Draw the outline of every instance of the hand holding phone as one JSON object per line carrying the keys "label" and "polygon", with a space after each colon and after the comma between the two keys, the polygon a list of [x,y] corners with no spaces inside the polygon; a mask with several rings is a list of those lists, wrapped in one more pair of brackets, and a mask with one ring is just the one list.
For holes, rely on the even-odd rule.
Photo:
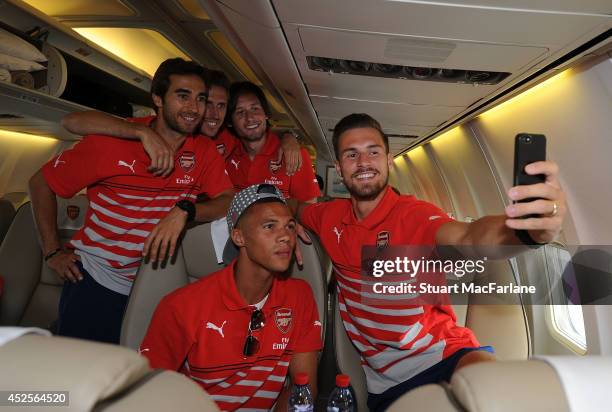
{"label": "hand holding phone", "polygon": [[[507,195],[513,200],[513,204],[506,207],[507,220],[506,225],[510,228],[515,230],[516,236],[521,242],[531,247],[538,247],[555,239],[561,231],[564,216],[566,211],[565,196],[559,182],[558,175],[559,171],[558,167],[554,162],[546,161],[546,139],[544,135],[527,133],[521,133],[516,136],[515,141],[514,170],[514,186]],[[538,166],[533,166],[529,169],[538,174],[528,174],[525,170],[525,166],[538,162]]]}
{"label": "hand holding phone", "polygon": [[[530,175],[526,173],[525,168],[528,164],[546,160],[546,139],[544,135],[536,134],[520,133],[515,138],[514,169],[514,173],[513,186],[538,184],[545,182],[546,177],[542,174],[534,175]],[[517,202],[529,202],[535,200],[535,198],[527,198]],[[536,217],[539,215],[528,215],[523,218],[532,217]]]}

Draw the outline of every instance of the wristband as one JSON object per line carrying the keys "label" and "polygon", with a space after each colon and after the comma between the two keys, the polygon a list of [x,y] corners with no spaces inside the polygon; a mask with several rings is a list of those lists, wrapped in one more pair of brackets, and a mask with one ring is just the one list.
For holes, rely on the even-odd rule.
{"label": "wristband", "polygon": [[195,210],[195,204],[187,200],[180,200],[174,205],[183,211],[187,212],[187,222],[190,222],[194,220],[196,211]]}
{"label": "wristband", "polygon": [[546,245],[548,243],[539,243],[535,242],[531,236],[529,234],[527,230],[515,230],[515,234],[518,239],[519,239],[521,243],[527,246],[532,249],[537,249],[542,246]]}
{"label": "wristband", "polygon": [[63,250],[61,249],[63,248],[57,248],[53,250],[52,251],[45,255],[44,260],[46,262],[50,259],[56,255]]}

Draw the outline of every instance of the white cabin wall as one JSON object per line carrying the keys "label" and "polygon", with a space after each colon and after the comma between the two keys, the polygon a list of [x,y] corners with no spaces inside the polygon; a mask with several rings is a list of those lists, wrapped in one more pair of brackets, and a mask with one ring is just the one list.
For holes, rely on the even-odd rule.
{"label": "white cabin wall", "polygon": [[425,149],[421,148],[417,148],[402,156],[394,159],[393,167],[390,173],[390,183],[402,193],[415,195],[418,198],[433,203],[448,213],[454,213],[454,209],[445,185],[438,168],[432,158],[427,155]]}
{"label": "white cabin wall", "polygon": [[607,58],[602,61],[571,69],[473,121],[472,125],[483,140],[500,175],[505,189],[509,188],[512,184],[514,135],[522,132],[541,133],[547,136],[547,156],[561,166],[560,176],[567,198],[570,214],[564,227],[565,240],[570,244],[609,244],[612,240],[612,221],[609,217],[612,203],[612,191],[610,187],[612,172],[612,115],[612,59]]}
{"label": "white cabin wall", "polygon": [[[391,182],[404,193],[413,193],[418,197],[436,204],[448,211],[452,211],[459,220],[501,213],[508,202],[506,191],[512,186],[514,136],[520,132],[542,133],[547,136],[547,156],[558,163],[561,169],[560,178],[567,196],[569,213],[564,226],[562,239],[569,244],[609,244],[612,239],[612,220],[607,219],[612,201],[612,193],[609,189],[612,164],[609,160],[612,150],[612,115],[612,59],[600,59],[565,72],[518,96],[477,118],[436,138],[427,144],[395,159]],[[545,320],[546,306],[526,306],[530,322],[532,354],[568,354],[572,352],[552,336]],[[587,327],[588,353],[601,353],[610,332],[592,326],[602,325],[595,317],[602,317],[600,311],[587,310],[583,312]]]}
{"label": "white cabin wall", "polygon": [[[565,72],[472,121],[470,125],[481,139],[500,177],[504,189],[508,189],[512,183],[514,135],[521,132],[541,133],[547,136],[547,158],[559,163],[561,183],[566,194],[569,212],[564,225],[562,238],[568,245],[610,245],[612,241],[612,221],[609,217],[612,203],[612,163],[610,159],[612,152],[612,58],[601,57]],[[612,307],[608,306],[583,307],[587,339],[587,354],[609,354],[612,330],[599,320],[611,317]],[[535,342],[534,353],[562,353],[566,351],[548,332],[543,317],[544,306],[534,306],[532,315],[534,320]]]}
{"label": "white cabin wall", "polygon": [[4,130],[0,130],[0,197],[8,193],[15,192],[27,192],[29,179],[44,163],[65,148],[71,146],[74,142],[63,141],[52,138],[31,135]]}

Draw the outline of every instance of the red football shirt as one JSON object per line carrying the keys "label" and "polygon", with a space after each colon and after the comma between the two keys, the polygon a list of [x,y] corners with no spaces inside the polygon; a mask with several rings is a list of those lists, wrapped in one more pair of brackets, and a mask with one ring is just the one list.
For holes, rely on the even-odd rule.
{"label": "red football shirt", "polygon": [[270,410],[283,388],[292,354],[296,353],[317,351],[321,349],[321,325],[310,286],[304,280],[292,279],[275,279],[268,297],[262,309],[265,319],[264,327],[252,333],[260,342],[259,352],[248,358],[243,356],[243,348],[248,332],[248,326],[254,307],[246,304],[237,289],[234,279],[233,264],[224,269],[169,294],[159,303],[139,351],[150,360],[151,367],[168,369],[181,372],[201,385],[216,402],[221,410],[234,410],[240,408]]}
{"label": "red football shirt", "polygon": [[239,145],[239,141],[228,129],[224,127],[219,133],[215,139],[211,139],[216,146],[218,152],[225,160],[229,157],[237,145]]}
{"label": "red football shirt", "polygon": [[[418,374],[464,347],[476,347],[480,345],[469,329],[456,325],[456,317],[450,305],[417,305],[399,301],[394,296],[373,298],[363,291],[364,277],[360,276],[361,268],[361,251],[363,245],[378,245],[382,242],[392,246],[407,245],[435,245],[435,235],[441,225],[452,220],[441,210],[432,204],[418,200],[412,196],[399,196],[388,186],[384,196],[374,210],[363,220],[358,221],[348,199],[310,205],[305,208],[301,217],[302,223],[317,234],[333,263],[338,284],[339,309],[348,335],[361,354],[369,392],[378,394]],[[382,299],[390,299],[388,304],[380,304]]]}
{"label": "red football shirt", "polygon": [[301,169],[291,176],[287,175],[284,162],[277,162],[278,154],[281,145],[280,140],[274,133],[268,133],[265,143],[260,153],[251,160],[241,144],[237,144],[235,149],[226,160],[226,169],[237,192],[238,191],[257,183],[265,183],[272,184],[278,187],[287,199],[294,198],[300,201],[308,201],[321,195],[309,155],[305,149],[301,147],[302,165]]}
{"label": "red football shirt", "polygon": [[[147,171],[150,160],[139,141],[121,139],[90,134],[72,148],[61,153],[52,159],[42,168],[47,184],[60,197],[69,198],[86,187],[89,204],[84,225],[75,235],[70,242],[82,259],[85,269],[102,285],[119,293],[128,294],[137,269],[141,261],[144,241],[155,226],[174,206],[179,199],[195,200],[197,195],[203,193],[211,198],[232,187],[225,170],[224,162],[209,139],[188,137],[175,156],[175,168],[168,177],[156,177]],[[151,122],[153,117],[131,120],[141,122]]]}

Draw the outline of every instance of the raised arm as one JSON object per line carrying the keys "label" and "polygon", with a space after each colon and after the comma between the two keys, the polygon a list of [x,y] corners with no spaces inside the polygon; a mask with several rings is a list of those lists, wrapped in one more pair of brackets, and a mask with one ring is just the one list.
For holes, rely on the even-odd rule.
{"label": "raised arm", "polygon": [[169,146],[164,139],[160,136],[151,128],[144,124],[127,121],[109,114],[97,111],[72,112],[62,119],[62,126],[70,132],[75,134],[82,135],[98,134],[117,137],[118,138],[141,141],[146,152],[151,159],[151,163],[148,170],[155,175],[167,176],[171,173],[174,167],[174,149]]}
{"label": "raised arm", "polygon": [[[547,177],[544,183],[513,187],[508,192],[509,198],[514,201],[535,198],[537,199],[529,202],[511,204],[505,208],[506,215],[486,216],[471,223],[455,222],[446,223],[441,226],[436,235],[436,243],[440,245],[458,245],[473,246],[474,254],[479,254],[480,246],[485,247],[499,245],[522,245],[524,241],[517,237],[516,230],[526,231],[533,241],[539,244],[543,244],[553,241],[561,231],[566,210],[565,195],[559,183],[558,176],[558,166],[553,161],[546,161],[529,164],[525,169],[529,175],[543,174]],[[505,253],[501,253],[498,258],[509,257],[521,251],[522,248],[513,248]],[[531,214],[540,215],[537,217],[521,218]]]}

